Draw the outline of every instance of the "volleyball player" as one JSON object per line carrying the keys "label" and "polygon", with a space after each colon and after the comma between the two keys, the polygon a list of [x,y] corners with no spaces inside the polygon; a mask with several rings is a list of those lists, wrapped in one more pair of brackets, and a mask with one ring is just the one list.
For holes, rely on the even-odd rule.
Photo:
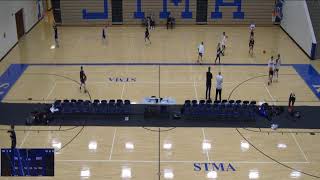
{"label": "volleyball player", "polygon": [[55,23],[53,26],[54,32],[55,46],[55,47],[59,48],[59,44],[58,33],[57,25]]}
{"label": "volleyball player", "polygon": [[274,74],[275,72],[276,81],[278,82],[279,71],[281,64],[280,54],[278,54],[278,56],[275,62],[275,71]]}
{"label": "volleyball player", "polygon": [[216,65],[216,62],[219,58],[219,65],[220,63],[221,49],[221,47],[220,43],[218,43],[217,47],[216,56],[215,63]]}
{"label": "volleyball player", "polygon": [[254,26],[256,25],[252,23],[249,27],[250,31],[250,39],[254,37],[254,31],[256,26]]}
{"label": "volleyball player", "polygon": [[269,74],[268,85],[270,85],[272,83],[274,72],[275,65],[274,64],[273,56],[272,55],[268,63]]}
{"label": "volleyball player", "polygon": [[222,46],[221,52],[222,56],[224,56],[226,47],[226,42],[228,37],[227,37],[225,32],[223,32],[223,34],[221,42],[221,48]]}
{"label": "volleyball player", "polygon": [[87,93],[86,87],[86,83],[87,77],[83,69],[83,66],[81,66],[80,75],[80,92],[83,85],[84,93]]}
{"label": "volleyball player", "polygon": [[147,27],[145,31],[145,42],[148,40],[151,45],[150,36],[150,35],[148,27]]}
{"label": "volleyball player", "polygon": [[250,37],[249,44],[249,54],[253,55],[254,43],[254,37],[252,37],[254,36]]}
{"label": "volleyball player", "polygon": [[102,39],[105,40],[107,35],[106,32],[107,34],[107,26],[105,26],[104,28],[103,26],[102,33]]}
{"label": "volleyball player", "polygon": [[204,44],[202,41],[198,47],[198,57],[197,61],[199,64],[199,58],[201,62],[202,60],[202,58],[204,54],[205,49]]}

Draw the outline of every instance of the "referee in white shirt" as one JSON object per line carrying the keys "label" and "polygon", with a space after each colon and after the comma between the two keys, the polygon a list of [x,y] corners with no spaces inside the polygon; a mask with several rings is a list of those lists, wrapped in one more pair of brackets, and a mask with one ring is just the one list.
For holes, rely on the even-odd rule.
{"label": "referee in white shirt", "polygon": [[202,41],[201,43],[198,47],[198,56],[197,63],[199,63],[199,58],[200,60],[201,62],[202,60],[202,58],[204,54],[205,48],[204,49],[204,44]]}
{"label": "referee in white shirt", "polygon": [[219,96],[219,100],[220,102],[221,100],[222,89],[223,79],[223,75],[222,77],[221,73],[220,71],[216,77],[216,90],[215,101],[217,101],[218,99],[217,97]]}

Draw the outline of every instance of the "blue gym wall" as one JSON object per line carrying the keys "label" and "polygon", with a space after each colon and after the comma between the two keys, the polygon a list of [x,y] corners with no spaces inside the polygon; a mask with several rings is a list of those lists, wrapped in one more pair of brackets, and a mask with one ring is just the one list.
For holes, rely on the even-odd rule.
{"label": "blue gym wall", "polygon": [[[254,21],[256,24],[271,25],[272,23],[271,18],[274,2],[273,0],[208,0],[207,24],[248,24]],[[196,24],[196,13],[197,0],[123,0],[123,24],[141,24],[141,18],[152,14],[157,23],[165,23],[165,18],[169,13],[176,18],[176,22],[179,24]],[[112,21],[111,0],[61,0],[61,10],[62,24],[69,25],[85,25],[104,24]]]}

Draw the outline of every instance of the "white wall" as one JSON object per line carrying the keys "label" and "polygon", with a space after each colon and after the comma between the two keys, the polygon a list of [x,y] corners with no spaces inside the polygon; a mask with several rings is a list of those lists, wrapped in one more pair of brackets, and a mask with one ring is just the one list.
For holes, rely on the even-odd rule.
{"label": "white wall", "polygon": [[[0,59],[11,49],[18,40],[17,35],[15,16],[16,12],[23,8],[23,13],[25,32],[29,31],[33,26],[34,24],[38,22],[39,18],[38,17],[38,9],[37,0],[1,0],[0,3]],[[42,0],[41,0],[40,5],[41,3],[40,9],[41,7],[41,14],[43,17],[43,11]]]}
{"label": "white wall", "polygon": [[311,51],[312,43],[316,43],[316,40],[311,21],[309,14],[308,8],[305,0],[285,0],[283,8],[283,18],[281,23],[281,27],[286,31],[307,54],[311,57]]}

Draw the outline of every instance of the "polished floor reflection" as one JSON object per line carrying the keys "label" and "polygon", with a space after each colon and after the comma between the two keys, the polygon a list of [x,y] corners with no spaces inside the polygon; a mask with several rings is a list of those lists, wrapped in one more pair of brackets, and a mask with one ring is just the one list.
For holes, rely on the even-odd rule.
{"label": "polished floor reflection", "polygon": [[[316,135],[310,135],[309,130],[281,130],[274,131],[267,129],[260,131],[256,129],[210,128],[174,128],[170,130],[166,128],[114,127],[84,127],[81,133],[77,135],[83,127],[63,127],[59,131],[59,127],[16,127],[17,131],[18,147],[29,148],[55,148],[57,152],[55,156],[55,179],[158,179],[158,171],[162,179],[264,179],[312,179],[311,177],[302,173],[303,172],[319,176],[320,156],[318,138],[320,131],[315,131]],[[10,147],[10,141],[7,133],[2,130],[0,134],[0,147]],[[1,125],[1,129],[6,129],[7,127]]]}

